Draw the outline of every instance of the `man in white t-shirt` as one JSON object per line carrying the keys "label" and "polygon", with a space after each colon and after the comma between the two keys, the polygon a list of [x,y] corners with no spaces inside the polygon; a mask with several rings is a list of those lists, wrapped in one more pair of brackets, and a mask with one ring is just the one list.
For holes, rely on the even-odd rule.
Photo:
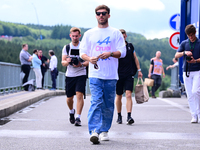
{"label": "man in white t-shirt", "polygon": [[166,71],[167,70],[171,68],[177,67],[179,65],[178,62],[178,58],[173,58],[172,60],[174,64],[172,65],[168,65],[170,66],[166,67]]}
{"label": "man in white t-shirt", "polygon": [[100,5],[95,9],[96,17],[98,22],[98,26],[94,28],[87,31],[84,35],[80,45],[80,52],[81,58],[89,62],[89,85],[91,93],[91,105],[88,114],[88,126],[90,135],[90,141],[94,144],[98,144],[99,140],[109,140],[108,136],[108,132],[111,126],[113,117],[116,85],[118,78],[118,58],[125,57],[126,53],[125,41],[121,33],[118,29],[113,28],[108,25],[108,18],[110,18],[110,8],[104,5]]}
{"label": "man in white t-shirt", "polygon": [[[82,62],[79,56],[79,47],[80,43],[79,39],[81,36],[81,31],[79,28],[73,27],[70,31],[70,37],[72,41],[70,44],[64,46],[62,52],[62,64],[63,66],[67,66],[66,77],[66,81],[65,79],[66,85],[65,87],[67,99],[67,104],[70,110],[69,114],[70,116],[69,121],[70,119],[71,124],[75,124],[75,126],[81,126],[81,121],[80,119],[83,106],[84,105],[83,96],[85,94],[86,76],[86,66],[88,66],[88,61]],[[75,109],[73,109],[73,101],[74,95],[76,95],[77,101],[77,113],[76,120],[74,116],[75,114]]]}

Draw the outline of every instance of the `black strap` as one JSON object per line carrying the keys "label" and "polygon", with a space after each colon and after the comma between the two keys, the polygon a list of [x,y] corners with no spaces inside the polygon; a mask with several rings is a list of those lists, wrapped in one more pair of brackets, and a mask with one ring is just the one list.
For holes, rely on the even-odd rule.
{"label": "black strap", "polygon": [[69,55],[70,45],[71,44],[67,44],[66,46],[66,50],[68,56]]}
{"label": "black strap", "polygon": [[[186,63],[186,77],[189,77],[190,73],[190,65],[187,61]],[[189,69],[189,70],[188,71],[188,69]]]}

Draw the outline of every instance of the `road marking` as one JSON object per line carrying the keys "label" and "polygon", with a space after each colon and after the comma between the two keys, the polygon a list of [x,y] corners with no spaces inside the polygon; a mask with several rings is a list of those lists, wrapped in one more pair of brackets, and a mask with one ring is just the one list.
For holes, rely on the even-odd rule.
{"label": "road marking", "polygon": [[[89,138],[90,136],[88,132],[80,132],[64,131],[44,130],[0,130],[0,138],[3,137],[22,138],[78,138]],[[116,138],[125,139],[129,138],[134,139],[164,139],[162,140],[166,139],[185,140],[187,139],[188,140],[200,139],[200,134],[196,133],[177,133],[157,132],[127,132],[129,133],[121,132],[111,132],[113,131],[109,132],[109,137],[113,139],[118,139]]]}
{"label": "road marking", "polygon": [[184,106],[179,104],[166,99],[160,98],[156,98],[171,105],[185,111],[190,113],[189,109],[188,109],[184,107],[182,107]]}

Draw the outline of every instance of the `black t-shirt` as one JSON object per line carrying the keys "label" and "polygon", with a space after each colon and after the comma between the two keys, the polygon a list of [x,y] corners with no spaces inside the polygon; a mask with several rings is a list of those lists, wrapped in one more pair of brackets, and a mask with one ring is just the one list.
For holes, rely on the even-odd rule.
{"label": "black t-shirt", "polygon": [[[196,43],[192,42],[194,43],[191,42],[191,46],[190,47],[190,43],[189,39],[182,41],[182,42],[178,49],[178,52],[189,51],[191,51],[191,49],[193,49],[192,51],[192,52],[194,59],[196,59],[200,58],[200,41],[197,37],[197,39]],[[200,63],[190,63],[189,66],[190,67],[190,71],[199,71],[200,69]],[[184,56],[184,65],[183,63],[184,72],[186,72],[186,56]],[[194,46],[194,50],[193,47],[193,45]],[[195,47],[194,45],[195,44]]]}
{"label": "black t-shirt", "polygon": [[[47,57],[46,57],[42,55],[41,60],[42,62],[41,69],[47,70],[45,69],[47,68],[42,65],[47,61]],[[41,58],[39,57],[38,57],[39,59]]]}
{"label": "black t-shirt", "polygon": [[132,74],[132,63],[133,59],[134,47],[131,43],[126,42],[126,56],[123,58],[119,58],[119,63],[118,70],[119,78],[123,78],[128,76]]}

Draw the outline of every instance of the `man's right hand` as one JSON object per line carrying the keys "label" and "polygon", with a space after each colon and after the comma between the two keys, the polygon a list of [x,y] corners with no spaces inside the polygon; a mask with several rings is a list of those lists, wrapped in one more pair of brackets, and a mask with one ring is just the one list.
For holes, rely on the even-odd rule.
{"label": "man's right hand", "polygon": [[91,64],[96,64],[98,60],[98,57],[90,57],[89,60],[89,62],[93,63]]}
{"label": "man's right hand", "polygon": [[67,57],[66,60],[69,64],[71,62],[71,58],[69,57]]}
{"label": "man's right hand", "polygon": [[185,55],[190,56],[192,56],[193,55],[191,51],[185,51]]}

